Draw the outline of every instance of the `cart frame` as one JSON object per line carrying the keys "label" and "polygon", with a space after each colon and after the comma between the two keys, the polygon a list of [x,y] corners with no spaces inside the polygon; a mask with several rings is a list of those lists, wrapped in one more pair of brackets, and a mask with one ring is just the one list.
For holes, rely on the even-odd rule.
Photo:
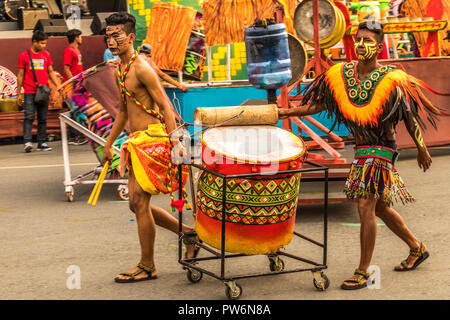
{"label": "cart frame", "polygon": [[[241,174],[226,175],[209,169],[194,163],[177,165],[180,171],[182,165],[189,165],[191,174],[192,172],[192,167],[208,172],[223,179],[222,205],[221,246],[220,252],[206,245],[190,235],[183,234],[181,228],[183,220],[181,210],[178,215],[179,225],[178,256],[178,261],[187,271],[188,280],[195,283],[201,280],[203,273],[222,281],[226,287],[226,294],[229,299],[234,300],[239,298],[242,293],[242,287],[235,282],[240,279],[264,276],[272,276],[280,274],[310,271],[313,273],[313,283],[317,290],[324,291],[329,287],[329,280],[323,272],[327,267],[327,244],[328,222],[328,169],[330,168],[308,161],[304,161],[314,167],[310,168],[263,173],[265,175],[292,174],[309,172],[324,171],[324,192],[323,215],[323,242],[321,243],[294,231],[295,236],[307,241],[322,248],[323,255],[321,263],[312,261],[283,251],[278,251],[274,254],[268,254],[271,272],[269,273],[257,273],[229,276],[225,276],[225,259],[249,255],[226,253],[226,223],[225,218],[226,210],[225,208],[227,179],[234,178],[249,178],[257,176],[261,176],[261,173]],[[212,254],[212,256],[197,258],[183,259],[182,254],[182,248],[184,239],[185,239]],[[284,262],[278,256],[283,256],[312,265],[312,268],[299,268],[288,270],[284,270]],[[216,274],[198,266],[199,261],[220,259],[221,266],[220,275]],[[191,194],[193,201],[194,215],[196,208],[195,193],[193,189],[192,174],[190,176]],[[182,181],[180,174],[179,183],[179,199],[182,199]]]}
{"label": "cart frame", "polygon": [[[61,132],[62,148],[64,167],[64,180],[65,192],[67,196],[67,200],[71,203],[74,199],[74,185],[92,184],[96,184],[98,179],[84,180],[87,177],[91,175],[98,178],[98,177],[102,169],[101,163],[90,171],[72,179],[70,168],[70,162],[68,142],[67,131],[68,126],[73,128],[85,136],[101,146],[105,146],[106,140],[91,131],[75,121],[70,116],[70,111],[60,114],[59,118],[60,120]],[[128,196],[128,179],[112,179],[108,180],[104,180],[103,183],[115,184],[119,184],[118,189],[119,195],[124,201]],[[117,147],[113,146],[113,152],[120,156],[120,151]],[[108,171],[112,172],[113,170]]]}

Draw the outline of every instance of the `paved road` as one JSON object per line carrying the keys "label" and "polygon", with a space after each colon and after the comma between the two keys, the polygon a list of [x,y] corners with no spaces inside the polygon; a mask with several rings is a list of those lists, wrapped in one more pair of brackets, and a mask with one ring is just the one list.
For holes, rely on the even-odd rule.
{"label": "paved road", "polygon": [[[75,202],[67,203],[63,185],[64,174],[60,140],[49,144],[55,149],[47,153],[23,153],[21,145],[0,146],[0,222],[2,247],[0,251],[0,299],[195,299],[216,300],[225,298],[225,287],[220,281],[205,275],[199,283],[193,284],[186,279],[186,273],[177,262],[177,236],[161,228],[157,229],[156,250],[156,263],[160,279],[134,284],[115,284],[112,279],[120,272],[129,270],[139,261],[139,250],[136,224],[126,202],[121,201],[117,192],[117,185],[104,185],[96,208],[86,205],[93,185],[83,185],[75,187]],[[416,235],[427,244],[432,256],[414,272],[398,273],[392,271],[393,267],[408,255],[408,248],[380,222],[373,264],[379,267],[381,277],[380,288],[347,292],[339,289],[342,280],[350,276],[359,262],[359,237],[358,214],[353,203],[330,206],[327,275],[331,281],[329,289],[322,293],[313,288],[311,272],[293,273],[238,281],[243,288],[242,299],[284,299],[288,300],[333,299],[450,299],[449,217],[450,201],[450,148],[432,150],[433,164],[430,172],[422,173],[417,167],[414,151],[403,152],[398,167],[409,189],[417,198],[416,205],[395,206]],[[296,221],[296,231],[320,241],[322,235],[321,206],[307,206],[300,208]],[[237,274],[269,271],[266,256],[251,256],[226,260],[227,274]],[[72,176],[84,173],[94,167],[97,161],[89,146],[70,146]],[[296,238],[285,250],[290,253],[317,261],[322,257],[320,249]],[[76,270],[81,272],[80,289],[68,289],[67,282]],[[286,269],[292,269],[306,265],[286,258]],[[158,205],[167,207],[169,197],[159,196],[153,199]],[[219,272],[219,263],[210,262],[201,265],[214,272]],[[189,223],[193,223],[192,213],[184,215]]]}

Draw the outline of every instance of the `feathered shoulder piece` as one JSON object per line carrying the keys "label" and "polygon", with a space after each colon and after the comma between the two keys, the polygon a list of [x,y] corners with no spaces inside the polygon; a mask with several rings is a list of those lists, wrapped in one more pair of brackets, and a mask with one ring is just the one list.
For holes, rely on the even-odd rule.
{"label": "feathered shoulder piece", "polygon": [[360,135],[370,142],[376,144],[383,135],[386,120],[395,124],[409,116],[414,116],[421,127],[425,128],[424,119],[428,120],[436,128],[435,115],[448,115],[433,105],[420,90],[418,86],[426,88],[436,93],[442,94],[433,90],[420,80],[408,74],[399,67],[392,65],[386,65],[374,70],[362,81],[358,79],[356,69],[357,61],[348,63],[339,63],[334,65],[327,71],[315,79],[306,89],[303,100],[303,105],[316,103],[324,106],[328,112],[330,118],[333,114],[336,118],[332,128],[337,124],[344,124],[355,134]]}

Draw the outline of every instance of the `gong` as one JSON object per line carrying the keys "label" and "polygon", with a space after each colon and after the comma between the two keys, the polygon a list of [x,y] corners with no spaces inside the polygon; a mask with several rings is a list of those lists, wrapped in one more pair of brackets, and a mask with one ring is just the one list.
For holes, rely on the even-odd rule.
{"label": "gong", "polygon": [[[321,48],[328,48],[333,46],[341,40],[345,33],[345,18],[341,11],[332,3],[328,0],[318,0],[319,20],[319,39]],[[304,0],[296,8],[294,16],[294,27],[299,38],[309,44],[314,45],[314,37],[313,0]]]}
{"label": "gong", "polygon": [[289,86],[295,83],[303,74],[305,70],[307,63],[307,53],[305,48],[302,42],[296,37],[294,35],[288,34],[288,42],[291,64],[291,71],[292,77],[287,86]]}
{"label": "gong", "polygon": [[18,21],[18,9],[21,8],[29,8],[29,5],[28,0],[4,0],[6,1],[1,1],[2,10],[5,14],[8,19],[14,21]]}

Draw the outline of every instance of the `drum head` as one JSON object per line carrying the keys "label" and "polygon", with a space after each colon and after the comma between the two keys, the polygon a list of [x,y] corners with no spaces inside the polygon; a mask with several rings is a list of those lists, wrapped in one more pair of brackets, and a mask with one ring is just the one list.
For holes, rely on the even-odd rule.
{"label": "drum head", "polygon": [[290,55],[291,65],[291,69],[292,77],[287,86],[289,86],[295,83],[303,74],[305,70],[307,62],[307,53],[305,48],[302,42],[296,37],[288,33],[288,42]]}
{"label": "drum head", "polygon": [[[305,0],[296,7],[294,18],[294,27],[298,36],[308,42],[314,42],[313,4],[313,0]],[[326,0],[319,0],[319,37],[320,41],[326,40],[332,36],[337,23],[337,19],[333,4]]]}
{"label": "drum head", "polygon": [[229,159],[251,163],[270,163],[287,161],[296,159],[302,155],[305,151],[303,142],[291,132],[274,126],[228,126],[224,127],[212,128],[205,131],[202,136],[202,140],[204,145],[217,154],[221,154]]}

